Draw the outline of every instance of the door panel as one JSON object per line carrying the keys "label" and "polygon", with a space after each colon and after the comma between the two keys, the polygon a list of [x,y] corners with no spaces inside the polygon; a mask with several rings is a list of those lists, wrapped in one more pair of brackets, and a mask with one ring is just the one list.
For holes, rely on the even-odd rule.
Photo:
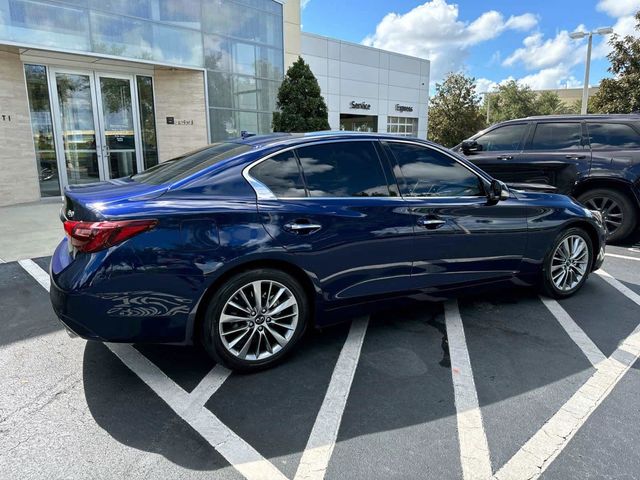
{"label": "door panel", "polygon": [[[495,205],[487,205],[486,199],[481,197],[474,198],[459,198],[407,199],[409,210],[414,220],[415,228],[415,244],[414,249],[416,256],[412,275],[417,288],[440,288],[472,282],[506,279],[519,271],[526,244],[527,227],[525,211],[516,201],[510,200],[502,201]],[[437,219],[443,222],[440,226],[423,226],[421,220],[421,219]]]}
{"label": "door panel", "polygon": [[543,186],[558,193],[570,194],[577,180],[582,176],[587,174],[590,168],[591,154],[589,149],[585,144],[582,124],[578,122],[539,122],[535,127],[532,137],[525,145],[524,152],[514,165],[514,169],[521,168],[523,173],[520,182],[525,188],[531,184]]}
{"label": "door panel", "polygon": [[132,88],[132,80],[128,78],[116,78],[105,76],[99,76],[102,134],[104,138],[104,152],[107,162],[106,174],[108,178],[118,178],[138,173],[136,150],[136,127],[134,119]]}
{"label": "door panel", "polygon": [[521,152],[522,145],[526,137],[528,129],[528,123],[519,123],[500,126],[474,139],[478,145],[478,150],[468,154],[467,158],[492,176],[507,183],[518,182],[528,173],[513,168],[518,162]]}
{"label": "door panel", "polygon": [[[297,263],[307,270],[315,273],[328,301],[341,300],[405,290],[409,287],[413,252],[413,229],[410,215],[402,198],[341,198],[262,200],[258,202],[259,212],[264,214],[265,227],[274,239],[286,249],[298,256]],[[305,224],[310,227],[306,230],[302,228]]]}
{"label": "door panel", "polygon": [[61,72],[54,72],[55,91],[54,96],[57,103],[54,107],[54,112],[57,112],[59,126],[58,130],[59,160],[62,164],[60,170],[65,172],[65,183],[72,184],[88,183],[98,181],[101,177],[101,171],[99,159],[99,141],[96,119],[94,113],[94,97],[92,76],[88,74]]}
{"label": "door panel", "polygon": [[414,256],[412,282],[415,288],[435,290],[461,284],[509,278],[519,270],[526,246],[527,226],[524,209],[514,200],[502,201],[495,205],[488,205],[483,182],[475,172],[444,151],[427,146],[409,142],[390,141],[384,143],[409,211],[415,231]]}

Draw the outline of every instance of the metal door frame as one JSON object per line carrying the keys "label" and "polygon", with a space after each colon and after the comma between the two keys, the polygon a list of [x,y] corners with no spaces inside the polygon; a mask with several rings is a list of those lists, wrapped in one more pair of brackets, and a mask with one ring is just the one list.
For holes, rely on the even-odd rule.
{"label": "metal door frame", "polygon": [[100,77],[125,79],[129,81],[132,104],[132,113],[136,159],[136,167],[138,172],[144,171],[144,167],[138,94],[137,90],[136,73],[109,72],[108,70],[97,70],[82,68],[47,66],[47,74],[52,122],[61,191],[69,184],[66,165],[64,142],[62,135],[62,118],[60,108],[56,77],[58,73],[74,75],[83,75],[89,77],[96,146],[96,153],[98,164],[99,181],[107,180],[110,174],[109,157],[106,144],[105,125],[103,115]]}

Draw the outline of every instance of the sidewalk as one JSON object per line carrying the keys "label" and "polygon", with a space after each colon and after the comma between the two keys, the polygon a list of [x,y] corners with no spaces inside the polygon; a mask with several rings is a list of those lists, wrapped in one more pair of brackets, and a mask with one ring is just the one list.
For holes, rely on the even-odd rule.
{"label": "sidewalk", "polygon": [[51,255],[63,236],[63,228],[59,218],[59,213],[62,201],[43,201],[33,203],[4,207],[0,207],[0,263],[29,258],[34,258]]}

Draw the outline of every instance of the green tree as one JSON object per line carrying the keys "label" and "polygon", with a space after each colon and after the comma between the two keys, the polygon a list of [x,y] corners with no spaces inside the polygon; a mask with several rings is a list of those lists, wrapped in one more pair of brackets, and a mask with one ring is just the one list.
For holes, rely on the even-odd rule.
{"label": "green tree", "polygon": [[560,98],[558,94],[552,91],[542,91],[537,97],[535,101],[534,107],[536,115],[549,115],[571,113],[571,107],[567,106]]}
{"label": "green tree", "polygon": [[[629,35],[623,37],[613,34],[609,43],[613,49],[608,58],[611,64],[608,70],[615,77],[602,80],[598,91],[593,98],[593,106],[596,111],[603,113],[628,113],[640,111],[640,38]],[[635,14],[636,22],[636,30],[640,32],[640,10]]]}
{"label": "green tree", "polygon": [[449,73],[442,83],[436,84],[436,91],[430,102],[429,113],[429,139],[448,147],[454,146],[484,127],[484,120],[480,108],[480,100],[476,92],[475,79],[460,73]]}
{"label": "green tree", "polygon": [[492,123],[495,123],[512,119],[525,117],[537,114],[537,95],[528,85],[521,85],[513,79],[500,85],[497,92],[490,95],[488,101],[490,101],[490,119]]}
{"label": "green tree", "polygon": [[328,116],[328,110],[316,78],[307,64],[300,57],[288,70],[278,92],[276,105],[278,109],[273,115],[272,127],[275,132],[309,132],[329,129]]}

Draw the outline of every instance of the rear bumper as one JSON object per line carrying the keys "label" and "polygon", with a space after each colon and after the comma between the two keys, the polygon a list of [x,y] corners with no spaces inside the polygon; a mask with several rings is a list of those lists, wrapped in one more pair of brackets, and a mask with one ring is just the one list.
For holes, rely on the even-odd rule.
{"label": "rear bumper", "polygon": [[90,263],[98,263],[95,258],[85,262],[79,259],[69,261],[65,239],[57,248],[51,263],[50,299],[54,312],[69,332],[82,338],[107,342],[136,343],[161,343],[184,344],[192,340],[186,338],[187,324],[192,306],[190,299],[160,291],[162,286],[168,283],[166,278],[143,274],[132,271],[114,278],[105,278],[97,280],[89,274]]}

